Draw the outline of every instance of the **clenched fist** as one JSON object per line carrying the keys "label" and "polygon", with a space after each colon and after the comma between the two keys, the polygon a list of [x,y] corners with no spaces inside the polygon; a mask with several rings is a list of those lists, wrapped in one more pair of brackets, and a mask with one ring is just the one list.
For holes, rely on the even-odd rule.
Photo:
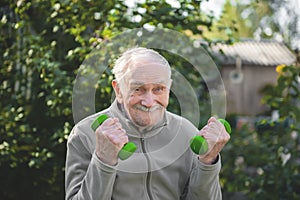
{"label": "clenched fist", "polygon": [[207,153],[203,155],[199,155],[199,160],[206,164],[212,164],[215,160],[220,152],[224,146],[229,140],[231,136],[227,133],[225,128],[223,124],[214,117],[211,117],[208,121],[207,125],[206,125],[199,131],[198,135],[204,137],[208,144],[208,151]]}
{"label": "clenched fist", "polygon": [[127,137],[126,132],[122,127],[122,126],[119,121],[118,118],[109,118],[103,122],[96,130],[95,132],[96,136],[96,154],[99,159],[103,162],[107,164],[112,166],[117,164],[118,160],[118,154],[119,152],[126,143],[128,143],[128,135]]}

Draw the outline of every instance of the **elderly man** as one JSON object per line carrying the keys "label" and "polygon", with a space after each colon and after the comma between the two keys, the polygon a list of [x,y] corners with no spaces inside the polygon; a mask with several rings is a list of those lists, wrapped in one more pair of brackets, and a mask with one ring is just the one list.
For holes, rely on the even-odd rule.
{"label": "elderly man", "polygon": [[[75,125],[69,138],[67,146],[66,167],[66,199],[98,200],[109,199],[154,200],[173,199],[200,199],[207,200],[212,199],[216,200],[222,198],[219,182],[219,174],[221,166],[221,162],[219,153],[230,138],[223,125],[214,117],[210,118],[206,126],[199,131],[191,122],[166,110],[168,103],[171,84],[171,69],[165,58],[153,50],[140,47],[136,47],[125,52],[116,62],[113,69],[115,79],[111,82],[116,95],[116,99],[109,108],[105,110],[88,117]],[[188,147],[189,139],[196,134],[203,136],[208,141],[209,151],[203,155],[196,155]],[[118,153],[129,140],[137,145],[137,151],[127,160],[118,160]],[[95,118],[101,114],[105,114],[110,117],[98,127],[95,132],[90,127]]]}

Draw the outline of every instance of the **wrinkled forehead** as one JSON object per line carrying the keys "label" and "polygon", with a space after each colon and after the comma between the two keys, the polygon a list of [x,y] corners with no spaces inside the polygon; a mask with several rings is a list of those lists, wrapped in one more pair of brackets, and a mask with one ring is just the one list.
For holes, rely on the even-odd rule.
{"label": "wrinkled forehead", "polygon": [[152,60],[146,59],[148,60],[139,60],[139,62],[136,62],[130,66],[129,66],[127,71],[124,75],[125,82],[126,82],[130,84],[135,84],[137,83],[141,85],[144,84],[163,84],[168,85],[170,81],[171,76],[169,67],[164,64],[154,61],[156,60]]}

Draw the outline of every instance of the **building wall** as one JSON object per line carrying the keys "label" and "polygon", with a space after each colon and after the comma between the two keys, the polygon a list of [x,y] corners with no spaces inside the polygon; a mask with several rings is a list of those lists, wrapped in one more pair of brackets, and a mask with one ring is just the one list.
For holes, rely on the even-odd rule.
{"label": "building wall", "polygon": [[252,116],[262,113],[267,110],[266,106],[262,105],[261,102],[262,95],[260,93],[261,89],[268,84],[275,84],[277,79],[277,74],[274,67],[266,66],[251,66],[243,65],[241,70],[243,74],[243,79],[240,83],[236,83],[230,79],[230,73],[237,68],[234,66],[223,66],[221,69],[221,73],[224,83],[226,91],[227,103],[227,114],[251,115]]}

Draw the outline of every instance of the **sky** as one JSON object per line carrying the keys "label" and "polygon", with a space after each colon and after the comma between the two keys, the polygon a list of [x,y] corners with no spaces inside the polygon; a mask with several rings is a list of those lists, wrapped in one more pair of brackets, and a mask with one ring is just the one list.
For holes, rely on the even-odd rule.
{"label": "sky", "polygon": [[213,15],[217,17],[218,18],[219,18],[222,12],[222,9],[225,2],[225,0],[211,0],[207,1],[203,1],[201,4],[201,8],[200,9],[204,12],[208,14],[213,13]]}

